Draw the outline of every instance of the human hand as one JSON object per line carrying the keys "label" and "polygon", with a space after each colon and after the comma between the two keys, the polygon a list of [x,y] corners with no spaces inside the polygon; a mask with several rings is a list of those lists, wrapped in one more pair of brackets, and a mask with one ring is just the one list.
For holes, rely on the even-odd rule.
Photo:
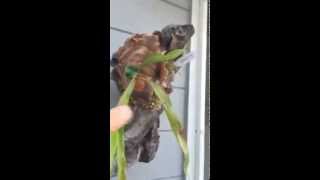
{"label": "human hand", "polygon": [[132,117],[133,116],[133,112],[131,110],[129,106],[118,106],[110,110],[110,131],[112,132],[116,131],[122,127],[129,122],[129,121]]}

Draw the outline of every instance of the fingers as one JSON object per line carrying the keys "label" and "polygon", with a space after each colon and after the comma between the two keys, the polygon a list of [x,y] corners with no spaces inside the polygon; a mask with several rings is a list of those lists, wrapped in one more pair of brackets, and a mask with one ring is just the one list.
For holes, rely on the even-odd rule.
{"label": "fingers", "polygon": [[131,110],[128,106],[119,106],[110,110],[110,130],[113,132],[117,130],[123,126],[128,123],[128,121],[132,118],[133,114]]}

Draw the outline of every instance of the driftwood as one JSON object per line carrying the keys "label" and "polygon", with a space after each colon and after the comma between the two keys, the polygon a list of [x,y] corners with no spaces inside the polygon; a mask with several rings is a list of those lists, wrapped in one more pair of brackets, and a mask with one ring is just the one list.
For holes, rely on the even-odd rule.
{"label": "driftwood", "polygon": [[[172,93],[172,88],[171,84],[176,70],[173,63],[160,63],[156,64],[152,64],[142,68],[136,78],[136,84],[130,101],[130,105],[134,112],[134,117],[125,129],[125,140],[126,156],[128,165],[131,165],[138,161],[148,163],[154,159],[158,149],[160,136],[158,131],[160,122],[160,116],[163,111],[161,105],[152,90],[147,81],[151,80],[159,83],[168,94]],[[145,59],[148,56],[154,53],[165,53],[171,50],[184,48],[194,33],[193,25],[178,26],[174,25],[165,27],[161,32],[157,31],[149,34],[137,34],[127,39],[123,46],[114,54],[111,63],[113,67],[111,74],[112,79],[116,82],[120,92],[123,92],[129,84],[129,80],[124,69],[129,65],[133,66],[141,64]]]}

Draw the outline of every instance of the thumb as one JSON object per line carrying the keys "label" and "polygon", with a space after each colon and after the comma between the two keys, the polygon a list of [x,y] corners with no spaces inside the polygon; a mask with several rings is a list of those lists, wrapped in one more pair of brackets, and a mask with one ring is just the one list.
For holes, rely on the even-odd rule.
{"label": "thumb", "polygon": [[119,106],[110,110],[110,130],[113,132],[117,130],[123,126],[130,120],[133,115],[133,114],[131,110],[128,106]]}

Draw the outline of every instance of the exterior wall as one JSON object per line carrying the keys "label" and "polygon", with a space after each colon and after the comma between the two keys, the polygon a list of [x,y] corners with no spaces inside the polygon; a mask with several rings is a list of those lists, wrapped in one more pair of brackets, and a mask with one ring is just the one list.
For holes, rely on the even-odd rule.
{"label": "exterior wall", "polygon": [[[181,24],[190,23],[191,9],[191,0],[110,0],[110,40],[110,51],[111,53],[115,52],[132,33],[151,32],[158,30],[169,24]],[[160,145],[158,153],[155,160],[148,164],[139,163],[133,167],[128,169],[128,180],[183,180],[183,160],[182,153],[173,134],[170,129],[167,120],[163,115],[161,120],[160,131]],[[187,90],[187,72],[185,67],[176,77],[174,84],[174,92],[171,96],[174,108],[178,115],[182,119],[186,119]],[[110,104],[112,108],[116,104],[119,95],[116,90],[114,83],[110,81],[111,88],[110,95]]]}

